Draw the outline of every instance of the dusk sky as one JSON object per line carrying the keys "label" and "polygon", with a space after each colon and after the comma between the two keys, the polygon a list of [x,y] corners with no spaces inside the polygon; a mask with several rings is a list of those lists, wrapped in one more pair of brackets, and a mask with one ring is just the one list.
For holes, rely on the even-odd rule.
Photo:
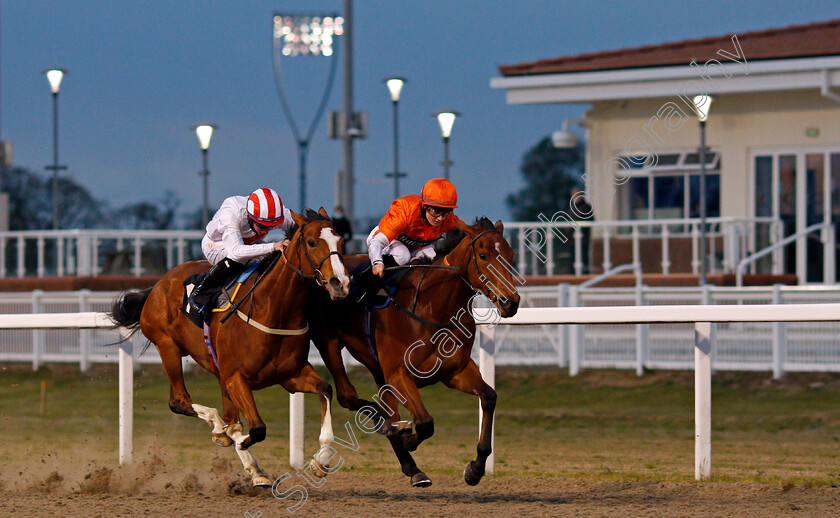
{"label": "dusk sky", "polygon": [[[14,163],[41,172],[52,159],[52,103],[44,69],[58,66],[68,69],[59,97],[60,161],[69,166],[68,174],[112,206],[144,200],[159,200],[170,189],[183,200],[182,213],[200,207],[200,148],[191,124],[207,121],[219,125],[209,149],[211,207],[218,206],[227,195],[246,194],[260,186],[274,187],[293,210],[299,210],[297,151],[275,89],[271,59],[272,19],[275,12],[340,13],[342,1],[222,1],[4,0],[0,5],[0,138],[14,142]],[[498,76],[498,65],[576,54],[750,31],[840,18],[840,1],[591,2],[472,0],[449,1],[359,0],[354,1],[354,108],[369,113],[369,137],[356,142],[356,216],[382,215],[392,199],[393,183],[382,175],[392,169],[392,107],[383,79],[394,74],[408,78],[400,102],[400,147],[403,194],[418,191],[426,179],[443,175],[441,134],[432,112],[443,107],[460,111],[451,136],[452,178],[459,190],[462,218],[486,215],[494,219],[510,219],[503,198],[523,185],[518,168],[525,151],[560,127],[565,118],[581,116],[587,105],[507,106],[503,91],[490,89],[489,80]],[[327,80],[328,58],[283,58],[283,77],[298,125],[307,128]],[[325,121],[321,121],[310,145],[307,206],[334,209],[334,175],[341,165],[341,143],[327,138]],[[327,110],[341,109],[341,63]]]}

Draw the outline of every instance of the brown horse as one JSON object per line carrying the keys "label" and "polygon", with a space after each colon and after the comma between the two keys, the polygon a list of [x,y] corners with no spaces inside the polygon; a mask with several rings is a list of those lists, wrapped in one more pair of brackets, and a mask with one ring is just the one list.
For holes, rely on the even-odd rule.
{"label": "brown horse", "polygon": [[[349,303],[330,303],[322,297],[309,302],[308,313],[312,329],[311,337],[335,380],[340,406],[366,414],[369,423],[378,420],[376,430],[387,435],[406,475],[411,477],[412,486],[428,486],[432,482],[416,465],[409,452],[434,433],[434,421],[423,404],[418,388],[441,382],[449,387],[480,397],[483,419],[476,460],[470,462],[464,473],[466,483],[476,485],[484,475],[486,460],[491,451],[491,434],[496,393],[482,378],[477,366],[470,356],[476,328],[471,312],[478,292],[487,296],[504,317],[516,314],[520,298],[514,284],[523,282],[511,267],[514,252],[503,236],[503,223],[480,218],[473,227],[462,223],[452,237],[457,244],[449,253],[437,258],[431,266],[409,265],[410,271],[401,281],[390,305],[381,310],[372,310],[366,332],[365,308]],[[379,387],[378,404],[360,399],[345,370],[341,357],[343,346],[370,371]],[[414,432],[409,423],[399,422],[398,401],[411,413],[414,420]],[[365,256],[345,257],[348,264],[359,262]]]}
{"label": "brown horse", "polygon": [[[325,289],[332,300],[343,299],[348,293],[349,280],[341,256],[343,241],[334,231],[326,213],[322,207],[319,212],[308,211],[306,217],[293,213],[296,228],[290,244],[280,257],[274,254],[270,257],[276,260],[254,287],[258,274],[253,274],[239,290],[245,294],[253,288],[251,300],[242,305],[244,311],[222,323],[220,313],[215,313],[210,324],[210,335],[218,358],[218,370],[205,344],[202,330],[193,324],[180,310],[184,299],[184,280],[192,275],[209,269],[208,262],[189,262],[172,269],[153,288],[140,292],[127,292],[114,304],[111,314],[116,323],[134,330],[140,329],[157,348],[171,385],[169,406],[173,412],[203,419],[213,428],[212,439],[221,446],[236,444],[236,451],[255,485],[272,485],[248,448],[266,437],[266,426],[256,408],[252,391],[279,384],[290,392],[317,393],[321,403],[320,457],[329,453],[324,447],[333,441],[330,411],[332,388],[314,370],[308,361],[309,341],[304,306],[310,292]],[[189,355],[201,366],[216,375],[221,385],[223,412],[221,417],[216,409],[193,403],[184,383],[181,358]],[[328,462],[320,462],[317,453],[310,466],[322,477]],[[239,421],[240,411],[247,422],[248,434],[244,435]]]}

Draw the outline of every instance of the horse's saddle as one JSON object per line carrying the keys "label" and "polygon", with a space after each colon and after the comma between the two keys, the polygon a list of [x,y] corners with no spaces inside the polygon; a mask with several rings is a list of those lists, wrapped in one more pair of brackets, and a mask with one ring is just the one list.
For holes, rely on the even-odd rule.
{"label": "horse's saddle", "polygon": [[[245,270],[238,274],[234,273],[230,278],[224,280],[219,288],[202,290],[196,297],[195,302],[200,306],[213,307],[212,312],[223,312],[229,309],[242,284],[261,265],[260,261],[254,261],[246,266]],[[204,328],[202,315],[193,310],[188,303],[189,298],[193,290],[206,277],[207,272],[192,275],[186,278],[183,283],[185,290],[180,310],[195,324],[200,328]]]}
{"label": "horse's saddle", "polygon": [[[381,278],[372,273],[372,266],[369,258],[363,256],[358,262],[353,261],[346,265],[351,268],[350,279],[350,294],[345,300],[351,303],[362,304],[380,310],[390,304],[391,298],[403,277],[407,274],[408,269],[404,269],[388,272]],[[396,261],[389,255],[383,255],[383,261],[386,268],[396,266]]]}

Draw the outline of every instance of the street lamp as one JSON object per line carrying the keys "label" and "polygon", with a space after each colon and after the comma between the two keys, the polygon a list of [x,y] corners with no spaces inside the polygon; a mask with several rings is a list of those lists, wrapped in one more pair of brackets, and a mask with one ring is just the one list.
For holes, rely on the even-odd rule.
{"label": "street lamp", "polygon": [[67,170],[66,166],[59,165],[58,136],[58,94],[63,76],[67,74],[66,69],[56,68],[52,68],[43,72],[47,77],[52,92],[53,102],[53,164],[44,168],[52,171],[52,182],[53,230],[59,229],[58,193],[57,176],[59,170]]}
{"label": "street lamp", "polygon": [[205,225],[209,220],[208,187],[208,181],[209,171],[207,165],[207,157],[210,142],[213,132],[218,126],[211,124],[197,124],[192,127],[198,138],[202,152],[202,170],[198,173],[203,179],[203,192],[202,215],[202,221]]}
{"label": "street lamp", "polygon": [[700,286],[706,285],[706,275],[707,271],[706,256],[706,157],[705,128],[713,98],[707,94],[701,94],[693,97],[692,101],[699,120],[700,130],[700,144],[699,153],[700,171],[700,194],[699,198],[700,226]]}
{"label": "street lamp", "polygon": [[433,116],[436,116],[440,126],[443,140],[444,157],[442,163],[444,170],[444,178],[448,180],[449,178],[449,167],[453,164],[449,159],[449,140],[453,124],[454,124],[455,118],[460,116],[460,113],[450,110],[440,110],[433,113]]}
{"label": "street lamp", "polygon": [[394,199],[399,198],[399,178],[407,175],[400,172],[399,167],[398,138],[398,104],[401,90],[406,80],[400,77],[392,77],[384,80],[389,91],[393,106],[393,135],[394,157],[394,167],[392,173],[386,173],[386,177],[394,177]]}

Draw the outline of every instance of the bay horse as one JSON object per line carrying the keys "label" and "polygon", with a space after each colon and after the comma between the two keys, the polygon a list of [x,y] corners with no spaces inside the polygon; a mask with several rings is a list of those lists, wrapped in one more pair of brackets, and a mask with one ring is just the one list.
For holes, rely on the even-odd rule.
{"label": "bay horse", "polygon": [[[236,445],[235,449],[255,486],[272,485],[248,448],[266,437],[266,426],[257,410],[252,391],[279,384],[290,392],[317,393],[321,403],[320,451],[309,464],[317,476],[323,476],[329,465],[325,447],[333,441],[330,406],[332,389],[316,372],[308,361],[309,346],[308,327],[304,306],[313,291],[323,292],[333,300],[343,299],[348,293],[349,279],[342,261],[343,239],[335,233],[325,210],[321,208],[319,212],[308,210],[305,217],[292,212],[295,225],[289,232],[293,236],[284,253],[274,252],[264,262],[271,264],[259,280],[259,269],[238,290],[245,294],[253,288],[250,301],[241,306],[248,314],[238,310],[237,317],[221,322],[223,313],[213,313],[209,327],[211,340],[215,348],[218,369],[204,341],[203,331],[190,321],[180,310],[184,300],[184,280],[193,274],[210,270],[207,261],[188,262],[174,268],[151,288],[140,292],[125,292],[113,305],[111,315],[114,322],[135,332],[138,328],[157,348],[171,385],[169,407],[175,413],[200,418],[213,427],[212,440],[220,446]],[[223,416],[214,408],[193,403],[184,382],[181,359],[189,355],[201,366],[215,375],[220,383],[223,407]],[[242,412],[248,427],[248,434],[244,435],[238,419]]]}
{"label": "bay horse", "polygon": [[[449,387],[480,398],[483,419],[476,457],[464,470],[465,481],[471,485],[477,485],[485,473],[485,462],[491,451],[491,433],[497,392],[483,381],[476,363],[470,358],[476,327],[471,311],[477,292],[486,295],[504,318],[517,313],[520,298],[515,285],[524,283],[512,267],[514,252],[504,237],[501,220],[494,224],[486,218],[479,218],[473,226],[462,223],[450,233],[448,240],[458,243],[447,253],[441,253],[430,266],[409,265],[410,271],[400,282],[387,308],[370,310],[368,324],[364,306],[345,302],[331,303],[322,296],[311,299],[307,311],[312,328],[311,337],[335,381],[339,405],[362,413],[369,422],[378,421],[376,429],[387,436],[406,476],[410,477],[412,486],[423,487],[431,485],[429,477],[419,470],[410,453],[434,433],[434,420],[423,404],[418,388],[441,382]],[[344,347],[369,370],[380,389],[377,403],[360,399],[346,372],[341,356]],[[399,422],[398,401],[413,415],[414,432],[409,423]],[[345,256],[348,267],[360,263],[367,256]]]}

